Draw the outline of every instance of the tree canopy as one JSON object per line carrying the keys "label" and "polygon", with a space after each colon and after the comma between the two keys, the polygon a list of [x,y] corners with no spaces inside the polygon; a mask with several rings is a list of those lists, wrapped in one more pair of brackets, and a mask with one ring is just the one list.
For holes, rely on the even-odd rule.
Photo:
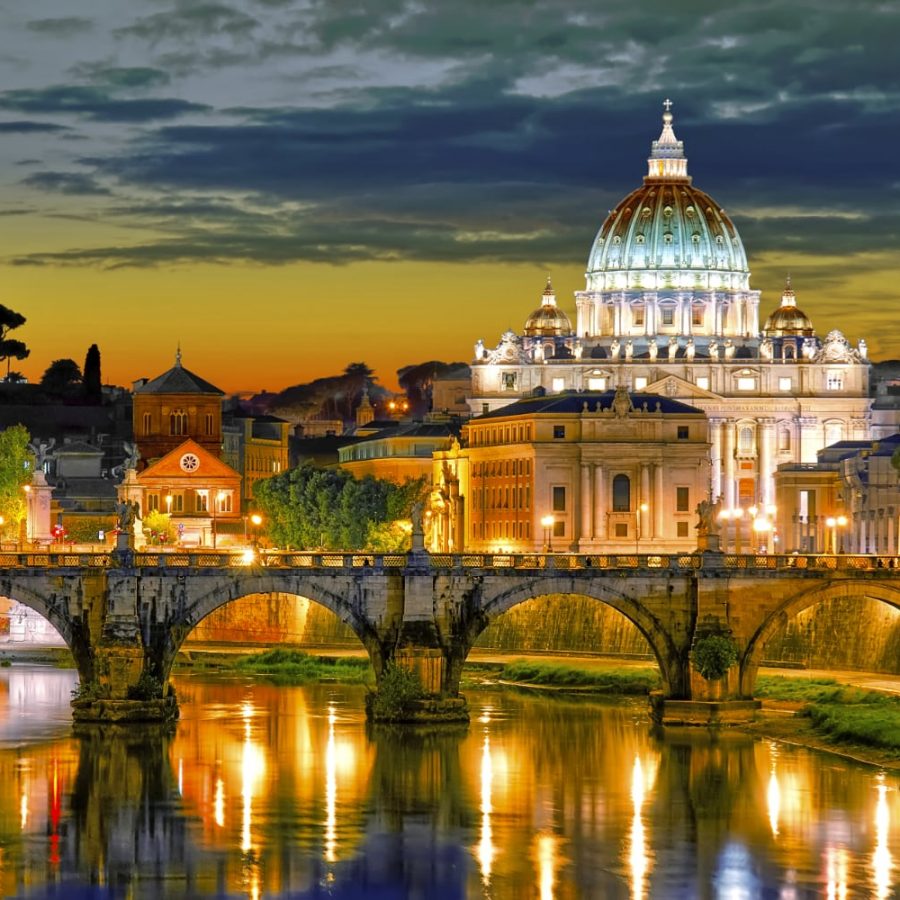
{"label": "tree canopy", "polygon": [[408,542],[410,532],[401,528],[390,529],[391,522],[409,518],[412,505],[427,493],[426,479],[411,480],[401,485],[371,477],[357,479],[342,469],[320,469],[310,464],[304,464],[287,472],[256,483],[254,489],[257,505],[265,518],[268,537],[278,546],[302,549],[367,549],[385,551],[403,549]]}
{"label": "tree canopy", "polygon": [[83,390],[85,401],[92,404],[100,404],[102,396],[101,359],[99,348],[96,343],[90,346],[86,354],[83,371]]}
{"label": "tree canopy", "polygon": [[23,486],[31,482],[34,469],[34,457],[28,446],[30,439],[29,431],[23,425],[15,425],[0,432],[0,514],[3,518],[3,523],[0,527],[0,535],[8,539],[18,539],[21,525],[26,516],[26,501]]}
{"label": "tree canopy", "polygon": [[22,341],[8,338],[9,332],[25,324],[27,318],[0,303],[0,362],[7,361],[7,376],[9,372],[10,364],[12,359],[23,360],[30,355],[30,351]]}
{"label": "tree canopy", "polygon": [[82,376],[81,369],[73,359],[64,358],[55,360],[49,365],[42,376],[40,384],[49,392],[59,394],[65,393],[73,387],[82,383]]}

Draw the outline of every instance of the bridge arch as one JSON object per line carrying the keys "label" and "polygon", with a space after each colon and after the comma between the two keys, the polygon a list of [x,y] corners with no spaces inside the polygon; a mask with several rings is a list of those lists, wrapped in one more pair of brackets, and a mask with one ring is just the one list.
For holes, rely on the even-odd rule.
{"label": "bridge arch", "polygon": [[792,617],[815,605],[831,599],[878,600],[900,610],[900,584],[895,585],[888,582],[866,579],[848,579],[821,585],[816,585],[782,601],[766,618],[749,640],[741,661],[740,672],[740,696],[752,697],[759,668],[766,645],[779,629],[783,628]]}
{"label": "bridge arch", "polygon": [[340,585],[346,590],[339,592],[313,576],[307,577],[261,572],[243,575],[238,579],[213,579],[207,589],[200,593],[194,592],[175,620],[168,623],[147,641],[151,655],[163,680],[167,679],[176,655],[191,631],[210,614],[232,602],[253,595],[278,594],[307,599],[328,609],[350,628],[368,652],[378,678],[386,660],[374,628],[365,617],[361,598],[353,591],[351,582]]}
{"label": "bridge arch", "polygon": [[622,614],[634,625],[646,640],[659,667],[664,695],[668,697],[686,697],[689,686],[687,669],[684,657],[663,624],[650,609],[638,600],[610,586],[606,580],[575,584],[566,578],[544,580],[539,589],[533,582],[517,585],[487,598],[482,606],[482,616],[472,622],[465,640],[464,660],[480,634],[499,616],[522,603],[552,596],[585,597],[606,605]]}

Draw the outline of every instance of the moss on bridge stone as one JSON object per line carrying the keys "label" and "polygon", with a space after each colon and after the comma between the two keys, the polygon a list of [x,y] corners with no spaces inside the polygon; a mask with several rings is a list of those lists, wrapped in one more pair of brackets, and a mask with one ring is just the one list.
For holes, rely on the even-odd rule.
{"label": "moss on bridge stone", "polygon": [[469,723],[468,705],[465,697],[461,695],[454,697],[428,697],[409,701],[401,707],[386,711],[379,711],[374,702],[376,695],[372,693],[367,695],[366,709],[369,720],[375,723],[419,725],[433,725]]}
{"label": "moss on bridge stone", "polygon": [[72,700],[73,720],[77,723],[117,723],[122,724],[147,722],[145,723],[167,722],[177,720],[179,713],[176,697],[171,695],[157,699],[136,700],[110,699],[104,698],[78,699]]}

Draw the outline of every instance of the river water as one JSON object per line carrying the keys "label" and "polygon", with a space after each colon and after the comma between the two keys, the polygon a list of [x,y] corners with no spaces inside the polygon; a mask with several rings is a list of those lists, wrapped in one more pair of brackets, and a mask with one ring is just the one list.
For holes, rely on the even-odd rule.
{"label": "river water", "polygon": [[900,778],[829,755],[727,733],[716,740],[699,731],[652,733],[642,708],[486,689],[468,692],[472,725],[439,734],[366,728],[362,688],[336,685],[285,687],[242,679],[192,675],[176,678],[183,716],[171,737],[152,730],[73,736],[67,701],[77,678],[70,671],[20,666],[0,670],[0,887],[5,897],[195,897],[464,898],[792,898],[900,898]]}

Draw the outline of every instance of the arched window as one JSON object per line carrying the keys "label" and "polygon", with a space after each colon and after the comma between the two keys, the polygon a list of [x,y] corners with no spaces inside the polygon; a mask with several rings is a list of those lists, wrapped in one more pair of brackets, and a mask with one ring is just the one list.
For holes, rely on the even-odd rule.
{"label": "arched window", "polygon": [[755,450],[755,438],[753,425],[744,425],[739,427],[738,432],[738,449],[739,453],[753,453]]}
{"label": "arched window", "polygon": [[623,474],[619,474],[614,477],[612,482],[613,508],[613,512],[628,512],[631,508],[631,488],[629,476]]}
{"label": "arched window", "polygon": [[188,418],[186,412],[179,410],[174,410],[170,415],[170,435],[186,435],[188,431]]}

